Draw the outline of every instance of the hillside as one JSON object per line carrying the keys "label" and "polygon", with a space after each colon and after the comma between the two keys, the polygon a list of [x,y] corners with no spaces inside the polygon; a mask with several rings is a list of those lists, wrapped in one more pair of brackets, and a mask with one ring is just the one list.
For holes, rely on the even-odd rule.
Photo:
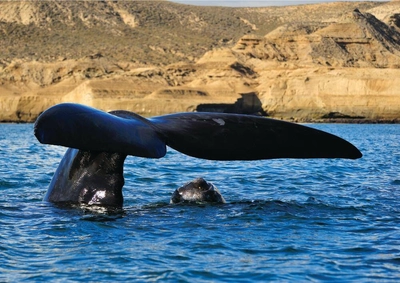
{"label": "hillside", "polygon": [[282,7],[250,8],[200,7],[176,4],[166,1],[0,1],[0,75],[0,105],[2,121],[32,121],[45,109],[53,104],[68,101],[82,103],[106,110],[124,109],[147,115],[155,115],[180,111],[221,111],[250,113],[257,112],[278,118],[300,120],[348,119],[393,121],[400,118],[399,28],[400,2],[344,2]]}
{"label": "hillside", "polygon": [[275,28],[289,21],[297,22],[307,20],[333,19],[344,12],[360,6],[364,10],[378,6],[380,4],[370,2],[357,4],[340,3],[322,11],[316,11],[310,7],[296,7],[246,8],[200,7],[176,4],[165,1],[50,1],[33,0],[35,1],[0,1],[0,46],[1,50],[0,61],[9,62],[16,58],[49,62],[62,59],[77,59],[99,53],[112,60],[137,62],[151,64],[168,64],[180,61],[194,61],[213,48],[234,45],[243,35],[252,34],[263,36]]}

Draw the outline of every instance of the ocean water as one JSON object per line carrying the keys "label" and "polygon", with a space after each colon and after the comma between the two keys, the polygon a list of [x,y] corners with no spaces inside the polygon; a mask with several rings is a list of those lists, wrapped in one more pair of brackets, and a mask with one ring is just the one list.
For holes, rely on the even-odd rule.
{"label": "ocean water", "polygon": [[[363,158],[356,160],[327,159],[299,160],[284,159],[244,162],[220,162],[195,159],[170,150],[165,158],[156,160],[128,157],[125,167],[124,212],[114,214],[78,208],[62,208],[42,201],[53,174],[66,148],[39,144],[34,137],[31,124],[0,124],[0,282],[110,282],[125,281],[148,282],[259,282],[271,281],[286,282],[399,282],[400,275],[400,125],[316,124],[311,126],[336,134],[352,142],[364,153]],[[169,198],[176,188],[196,177],[203,177],[215,184],[227,200],[227,204],[211,205],[169,205]]]}

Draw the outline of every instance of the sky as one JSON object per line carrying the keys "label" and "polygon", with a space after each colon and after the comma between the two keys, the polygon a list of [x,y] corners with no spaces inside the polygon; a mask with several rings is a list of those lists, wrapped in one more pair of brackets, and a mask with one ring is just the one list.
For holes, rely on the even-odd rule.
{"label": "sky", "polygon": [[[255,7],[276,6],[291,5],[308,4],[312,4],[326,2],[352,1],[359,1],[357,0],[284,0],[280,1],[272,0],[247,0],[249,1],[243,0],[170,0],[170,1],[179,3],[195,5],[212,6],[218,6],[241,7]],[[374,0],[377,1],[390,1],[388,0]]]}

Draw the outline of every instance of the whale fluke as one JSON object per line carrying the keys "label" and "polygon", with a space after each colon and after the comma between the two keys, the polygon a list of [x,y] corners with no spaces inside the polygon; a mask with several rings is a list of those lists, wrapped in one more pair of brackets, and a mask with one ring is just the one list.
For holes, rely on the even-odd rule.
{"label": "whale fluke", "polygon": [[292,123],[257,116],[219,113],[178,113],[149,119],[163,136],[167,145],[187,155],[199,158],[215,160],[252,160],[282,158],[341,158],[356,159],[362,156],[361,152],[349,142],[341,138],[323,131]]}
{"label": "whale fluke", "polygon": [[54,106],[42,113],[35,123],[35,135],[41,143],[58,145],[85,150],[116,152],[142,157],[159,158],[165,155],[167,145],[183,153],[194,157],[215,160],[251,160],[281,158],[343,158],[356,159],[362,156],[361,152],[349,142],[341,138],[323,131],[292,123],[257,116],[216,113],[182,113],[159,116],[147,119],[129,111],[115,111],[108,113],[83,105],[66,103]]}
{"label": "whale fluke", "polygon": [[114,115],[93,108],[77,104],[65,103],[56,105],[48,109],[41,114],[36,121],[34,127],[34,134],[41,143],[64,146],[89,151],[93,151],[116,152],[136,156],[152,158],[158,158],[163,157],[166,153],[166,146],[164,141],[160,139],[159,135],[148,120],[132,112],[124,111],[113,111]]}

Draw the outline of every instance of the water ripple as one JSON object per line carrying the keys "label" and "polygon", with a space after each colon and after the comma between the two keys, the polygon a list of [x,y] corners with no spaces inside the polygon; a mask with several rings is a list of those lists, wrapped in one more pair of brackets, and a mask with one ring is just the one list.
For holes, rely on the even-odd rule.
{"label": "water ripple", "polygon": [[[400,245],[399,234],[400,220],[399,179],[398,166],[400,162],[400,125],[312,125],[349,139],[363,151],[364,157],[359,160],[277,160],[246,162],[218,162],[193,159],[171,149],[165,158],[157,160],[128,157],[125,168],[126,184],[124,188],[125,208],[119,212],[86,207],[62,207],[46,203],[42,200],[53,173],[64,152],[64,148],[38,144],[32,135],[32,125],[2,124],[0,132],[0,228],[0,282],[36,281],[107,282],[111,281],[216,282],[294,281],[397,282],[400,275]],[[169,205],[169,199],[173,191],[184,183],[200,176],[212,181],[220,190],[228,202],[222,205],[198,204],[190,205]]]}

